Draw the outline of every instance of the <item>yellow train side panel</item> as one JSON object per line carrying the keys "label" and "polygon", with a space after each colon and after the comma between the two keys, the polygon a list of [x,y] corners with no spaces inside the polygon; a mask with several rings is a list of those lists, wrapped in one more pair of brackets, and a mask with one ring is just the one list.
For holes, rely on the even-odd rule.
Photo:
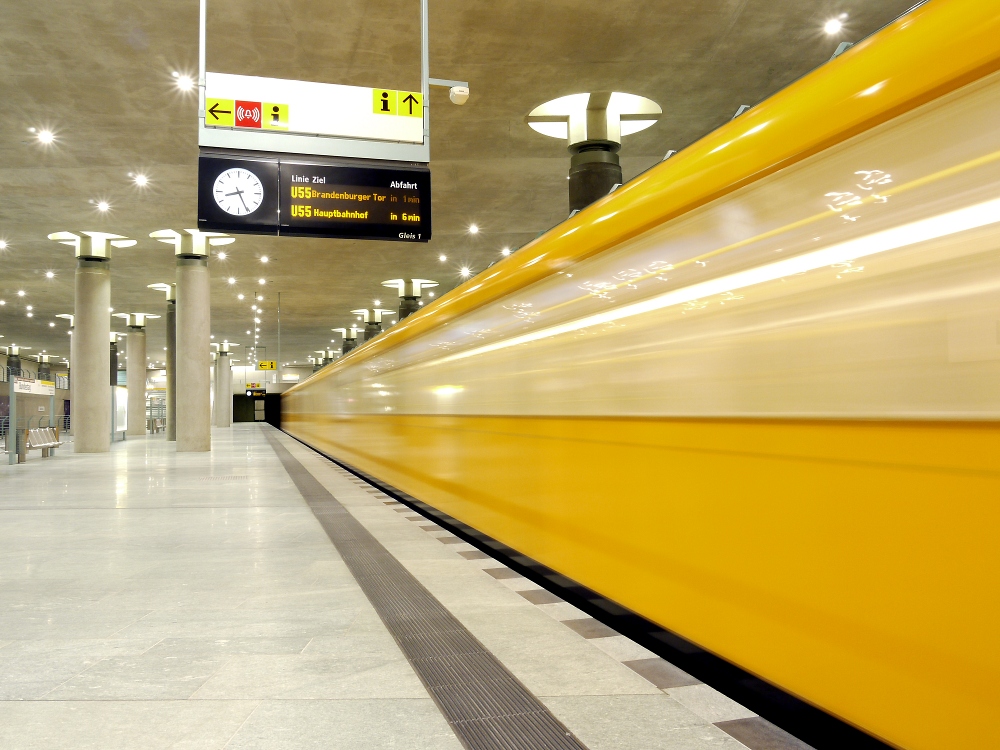
{"label": "yellow train side panel", "polygon": [[428,416],[316,416],[285,412],[283,427],[298,438],[395,486],[779,686],[900,747],[916,750],[995,747],[1000,707],[1000,604],[996,595],[1000,572],[1000,426],[991,423]]}

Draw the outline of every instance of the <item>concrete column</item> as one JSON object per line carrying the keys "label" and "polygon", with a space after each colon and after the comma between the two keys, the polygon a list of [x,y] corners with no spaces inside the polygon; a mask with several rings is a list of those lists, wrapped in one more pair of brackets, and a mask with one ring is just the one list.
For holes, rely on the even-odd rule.
{"label": "concrete column", "polygon": [[127,337],[127,352],[126,375],[128,398],[126,436],[146,436],[146,332],[143,326],[129,326]]}
{"label": "concrete column", "polygon": [[176,441],[176,323],[176,300],[168,300],[166,314],[166,418],[167,422],[166,429],[166,441]]}
{"label": "concrete column", "polygon": [[110,304],[110,261],[80,258],[77,264],[75,280],[75,311],[72,353],[73,379],[73,413],[74,451],[78,453],[106,452],[110,450],[111,402],[108,344],[111,329],[109,312]]}
{"label": "concrete column", "polygon": [[211,423],[212,427],[218,426],[218,404],[219,378],[220,370],[218,364],[218,356],[216,352],[210,352],[211,364]]}
{"label": "concrete column", "polygon": [[232,373],[229,352],[219,351],[215,366],[217,374],[215,380],[215,427],[230,427],[232,423]]}
{"label": "concrete column", "polygon": [[178,452],[210,451],[211,447],[210,281],[207,258],[177,257],[176,316],[176,411],[177,421],[176,436]]}

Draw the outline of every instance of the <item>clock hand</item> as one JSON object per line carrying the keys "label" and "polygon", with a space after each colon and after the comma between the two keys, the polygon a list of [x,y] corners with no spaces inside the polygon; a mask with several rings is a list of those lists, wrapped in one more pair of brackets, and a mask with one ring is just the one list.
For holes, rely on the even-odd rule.
{"label": "clock hand", "polygon": [[244,200],[242,196],[244,191],[238,189],[232,193],[226,195],[225,197],[230,197],[228,196],[236,195],[240,197],[241,203],[243,203],[245,209],[249,214],[249,209]]}

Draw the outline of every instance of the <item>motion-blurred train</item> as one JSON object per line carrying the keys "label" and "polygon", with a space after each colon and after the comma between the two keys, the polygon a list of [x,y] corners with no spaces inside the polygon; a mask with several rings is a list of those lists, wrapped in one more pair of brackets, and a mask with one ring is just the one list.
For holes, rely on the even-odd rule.
{"label": "motion-blurred train", "polygon": [[289,433],[783,690],[894,746],[913,749],[1000,747],[1000,269],[1000,4],[992,0],[933,0],[614,192],[296,387],[283,398],[283,427]]}

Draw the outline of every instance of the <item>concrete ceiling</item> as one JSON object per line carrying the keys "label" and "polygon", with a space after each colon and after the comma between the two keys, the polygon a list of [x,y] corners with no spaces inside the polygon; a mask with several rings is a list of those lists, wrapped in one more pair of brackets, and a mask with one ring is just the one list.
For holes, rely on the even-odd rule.
{"label": "concrete ceiling", "polygon": [[[498,258],[502,246],[519,247],[566,216],[568,156],[563,142],[534,133],[522,120],[533,107],[556,96],[587,91],[618,90],[647,96],[662,105],[664,116],[656,126],[625,139],[621,155],[626,180],[724,123],[744,104],[755,104],[828,59],[840,41],[858,40],[906,10],[913,0],[618,0],[606,3],[557,0],[431,0],[431,76],[469,80],[473,97],[462,107],[451,105],[443,88],[431,92],[434,239],[428,244],[239,236],[225,261],[212,258],[212,329],[216,338],[249,343],[251,291],[265,295],[261,338],[268,358],[278,357],[276,299],[281,292],[281,357],[299,362],[331,340],[330,328],[351,325],[350,309],[372,306],[374,298],[396,306],[381,280],[402,276],[438,279],[445,290],[458,284],[461,265],[479,271]],[[197,74],[197,0],[53,0],[8,3],[0,30],[0,234],[10,245],[0,256],[0,345],[16,343],[68,357],[67,323],[53,315],[73,312],[73,251],[45,239],[54,230],[103,230],[140,239],[137,248],[116,251],[112,264],[112,300],[116,311],[163,312],[163,296],[145,285],[174,279],[172,249],[147,238],[152,229],[196,227],[197,94],[178,92],[171,73]],[[209,0],[208,70],[419,91],[419,7],[418,0],[260,1]],[[159,360],[164,340],[162,320],[150,323],[150,356]],[[844,12],[848,17],[841,35],[824,35],[823,22]],[[52,128],[57,142],[43,148],[28,130]],[[137,189],[128,172],[148,174],[150,186]],[[103,215],[90,203],[101,199],[113,207]],[[482,229],[475,237],[466,231],[473,221]]]}

